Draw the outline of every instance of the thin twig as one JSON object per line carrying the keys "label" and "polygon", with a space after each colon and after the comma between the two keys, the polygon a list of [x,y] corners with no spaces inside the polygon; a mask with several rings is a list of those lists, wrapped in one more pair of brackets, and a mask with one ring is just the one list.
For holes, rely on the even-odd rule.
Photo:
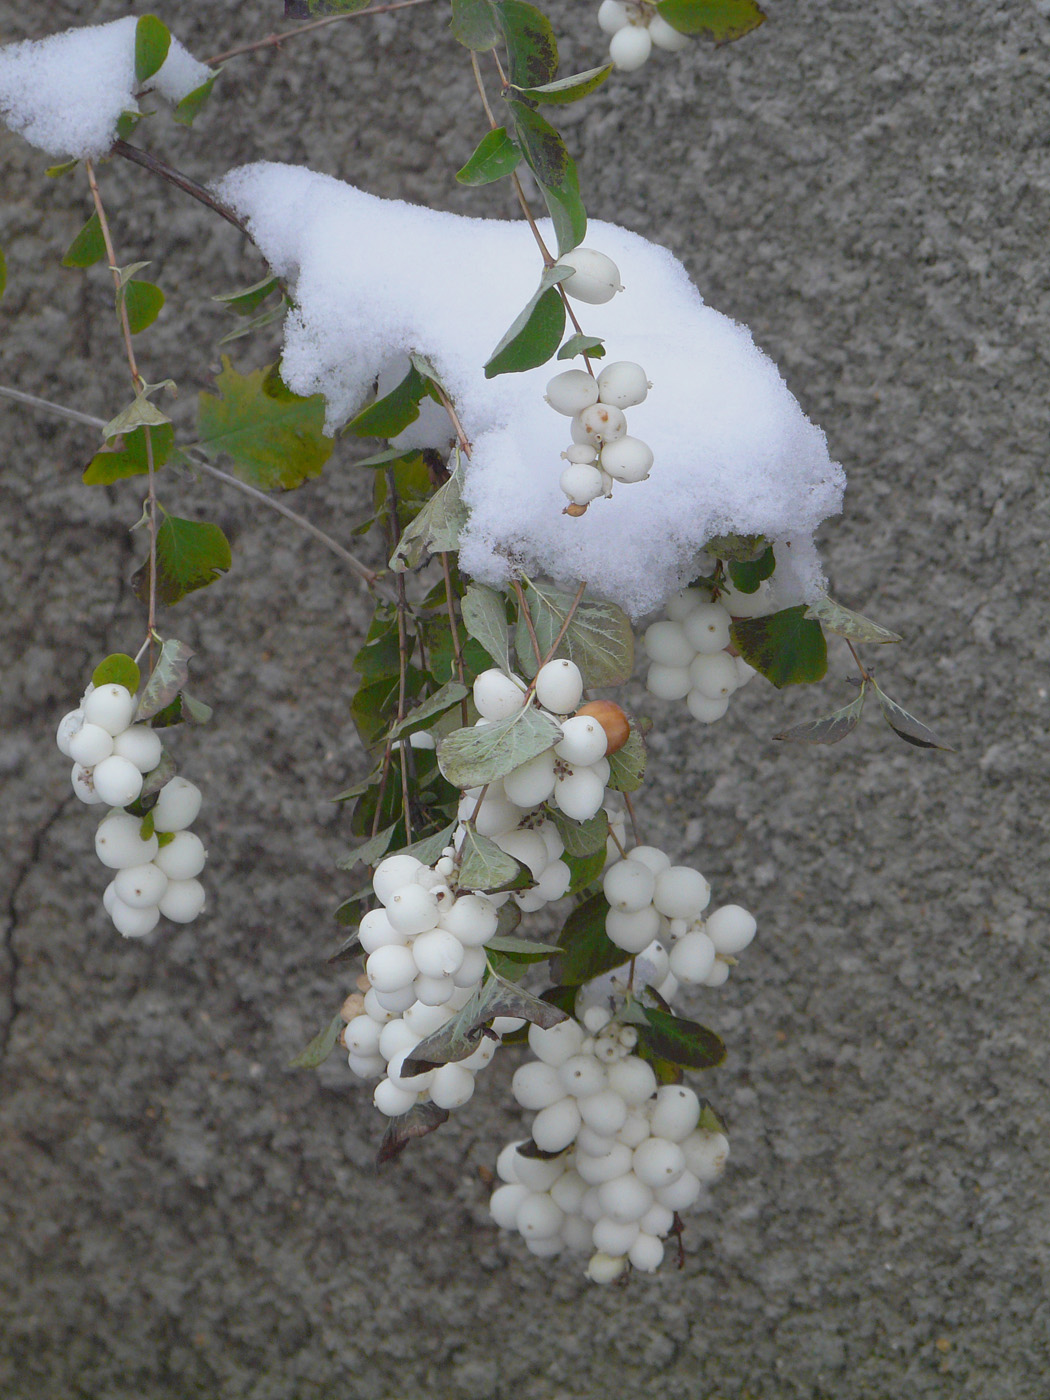
{"label": "thin twig", "polygon": [[231,208],[225,204],[204,187],[147,150],[118,139],[112,144],[110,155],[118,155],[156,175],[189,195],[229,222],[251,241],[251,236],[245,221]]}
{"label": "thin twig", "polygon": [[[334,539],[307,519],[276,499],[210,464],[197,452],[191,448],[185,450],[196,468],[257,501],[286,518],[311,535],[343,561],[362,582],[393,601],[395,594],[386,588],[379,576],[348,551]],[[0,384],[0,397],[44,411],[71,422],[99,429],[106,427],[106,420]]]}
{"label": "thin twig", "polygon": [[[442,552],[440,556],[443,572],[445,586],[446,604],[450,627],[453,651],[459,684],[466,686],[464,662],[459,638],[457,621],[455,613],[449,556],[447,552]],[[468,724],[468,712],[466,696],[461,700],[461,714],[464,727]]]}
{"label": "thin twig", "polygon": [[231,58],[270,47],[278,47],[288,39],[343,21],[430,3],[430,0],[394,0],[394,2],[370,7],[349,13],[342,13],[311,21],[295,29],[278,34],[274,33],[261,39],[244,43],[204,60],[208,66],[214,66]]}
{"label": "thin twig", "polygon": [[490,130],[498,129],[499,124],[494,115],[486,94],[479,64],[476,52],[471,51],[470,57],[475,80],[483,106],[490,123]]}
{"label": "thin twig", "polygon": [[470,458],[472,445],[467,437],[466,433],[453,402],[441,384],[435,381],[431,380],[449,417],[456,435],[459,447],[465,457]]}
{"label": "thin twig", "polygon": [[629,793],[623,791],[622,795],[630,821],[633,835],[636,846],[644,844],[641,838],[632,801]]}
{"label": "thin twig", "polygon": [[587,585],[585,581],[581,581],[561,627],[544,659],[544,663],[554,657],[558,647],[567,630],[582,599]]}
{"label": "thin twig", "polygon": [[[115,251],[106,213],[97,182],[92,161],[88,158],[85,162],[85,170],[92,195],[114,284],[117,309],[134,393],[138,396],[146,386],[139,371],[135,355],[120,270],[117,264]],[[157,514],[158,506],[155,490],[155,476],[151,426],[143,424],[147,465],[147,513],[149,540],[148,636],[153,637],[156,625],[157,574]],[[149,651],[152,665],[152,644]]]}
{"label": "thin twig", "polygon": [[[399,664],[398,702],[396,719],[399,725],[404,719],[406,711],[408,652],[406,617],[408,609],[403,572],[398,572],[396,581],[397,593],[397,613]],[[403,817],[405,828],[406,844],[412,844],[409,775],[409,757],[410,745],[406,737],[399,742],[399,763],[401,779]],[[389,504],[388,517],[390,523],[391,555],[396,554],[401,535],[395,478],[392,468],[386,468],[386,476]]]}
{"label": "thin twig", "polygon": [[532,645],[537,666],[542,665],[542,653],[535,630],[532,618],[519,580],[513,579],[512,584]]}

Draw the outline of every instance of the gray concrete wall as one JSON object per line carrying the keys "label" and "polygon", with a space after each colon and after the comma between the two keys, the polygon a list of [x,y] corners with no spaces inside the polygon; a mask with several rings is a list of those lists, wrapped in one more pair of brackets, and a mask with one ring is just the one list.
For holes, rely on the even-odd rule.
{"label": "gray concrete wall", "polygon": [[[170,503],[212,514],[233,535],[237,562],[227,581],[179,606],[169,625],[198,649],[196,689],[217,708],[212,726],[176,740],[182,769],[205,787],[210,908],[198,925],[141,943],[120,941],[100,918],[90,818],[70,797],[52,731],[101,654],[136,643],[143,621],[129,590],[136,485],[88,491],[77,483],[92,435],[2,404],[2,921],[0,1392],[14,1400],[242,1400],[489,1400],[655,1396],[662,1400],[907,1396],[1023,1400],[1047,1394],[1047,826],[1046,470],[1048,4],[769,1],[769,24],[741,45],[662,58],[564,115],[592,211],[666,242],[688,265],[710,303],[750,324],[850,473],[845,515],[825,532],[833,590],[906,636],[906,645],[879,659],[886,688],[957,744],[955,757],[910,750],[873,722],[832,751],[784,751],[769,735],[845,697],[843,685],[783,697],[756,683],[716,728],[698,735],[677,706],[650,704],[659,724],[642,810],[649,833],[758,912],[762,934],[727,988],[698,1006],[732,1049],[706,1087],[732,1124],[733,1160],[709,1211],[689,1221],[686,1267],[603,1292],[562,1266],[536,1262],[489,1226],[480,1172],[522,1119],[508,1103],[509,1054],[454,1123],[378,1177],[370,1165],[380,1129],[366,1090],[333,1060],[319,1075],[289,1073],[286,1062],[338,1004],[349,978],[322,961],[336,938],[329,913],[348,885],[332,868],[349,835],[328,796],[363,770],[346,707],[365,600],[332,557],[235,494],[179,482]],[[259,157],[305,162],[379,192],[458,210],[509,214],[502,192],[464,192],[450,178],[483,128],[467,64],[438,5],[351,23],[229,65],[221,96],[189,135],[155,121],[142,138],[199,179]],[[0,235],[11,269],[0,317],[0,381],[108,417],[125,385],[104,276],[61,270],[57,260],[87,212],[83,180],[44,181],[42,155],[0,134]],[[169,309],[141,346],[148,377],[179,380],[183,421],[216,362],[222,317],[207,299],[261,273],[237,235],[137,170],[110,165],[102,174],[125,259],[152,257]],[[158,9],[202,57],[281,25],[277,4],[201,2]],[[341,455],[293,504],[344,537],[363,505],[362,485]],[[0,40],[123,13],[116,0],[34,7],[1,0]],[[555,6],[567,69],[601,61],[591,5]],[[265,362],[263,342],[234,348],[241,365]]]}

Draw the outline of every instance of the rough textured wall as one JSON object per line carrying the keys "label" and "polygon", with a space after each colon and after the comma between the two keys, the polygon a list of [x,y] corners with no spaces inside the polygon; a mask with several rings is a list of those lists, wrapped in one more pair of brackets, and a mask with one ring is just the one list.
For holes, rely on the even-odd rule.
{"label": "rough textured wall", "polygon": [[[886,687],[958,745],[956,757],[909,750],[873,721],[832,751],[784,751],[769,734],[846,693],[778,695],[756,682],[716,727],[698,734],[676,705],[649,704],[658,721],[643,811],[648,833],[759,913],[761,935],[726,989],[697,1004],[732,1047],[708,1088],[731,1122],[732,1166],[687,1234],[687,1266],[604,1291],[496,1236],[478,1173],[522,1120],[507,1103],[510,1055],[452,1124],[378,1177],[370,1165],[380,1129],[365,1090],[333,1059],[319,1075],[289,1073],[286,1062],[342,998],[347,972],[325,967],[348,830],[328,796],[362,769],[346,705],[366,601],[331,556],[235,494],[180,483],[178,505],[212,512],[234,536],[237,563],[228,580],[180,605],[170,624],[199,651],[196,688],[218,711],[209,729],[177,738],[178,758],[205,789],[210,911],[188,931],[123,943],[100,918],[90,818],[71,798],[52,732],[100,654],[135,643],[142,617],[128,590],[135,484],[88,491],[77,484],[93,435],[0,403],[3,462],[0,900],[3,914],[0,1389],[10,1399],[404,1400],[555,1400],[611,1394],[672,1400],[906,1395],[1018,1400],[1044,1395],[1050,1359],[1047,1184],[1046,595],[1047,75],[1050,5],[768,0],[769,23],[739,46],[661,58],[564,115],[593,213],[666,241],[714,305],[750,324],[850,473],[845,515],[825,534],[835,592],[905,635],[907,645],[879,658]],[[252,157],[300,161],[386,194],[460,210],[511,214],[501,194],[459,190],[450,177],[483,127],[467,64],[438,5],[344,24],[275,51],[235,59],[192,135],[155,121],[142,138],[199,179]],[[125,396],[104,276],[61,270],[57,260],[87,212],[83,180],[44,181],[41,155],[0,132],[0,235],[11,269],[0,317],[0,381],[106,416]],[[111,165],[103,177],[125,259],[151,257],[169,307],[141,348],[148,377],[179,380],[183,414],[215,366],[223,319],[206,297],[256,279],[260,264],[233,232],[136,169]],[[158,6],[200,56],[281,26],[277,4]],[[363,505],[361,481],[339,456],[294,504],[344,537]],[[115,0],[34,7],[0,0],[0,40],[123,13]],[[554,6],[567,70],[601,61],[591,5]],[[267,345],[240,343],[239,364],[263,363]]]}

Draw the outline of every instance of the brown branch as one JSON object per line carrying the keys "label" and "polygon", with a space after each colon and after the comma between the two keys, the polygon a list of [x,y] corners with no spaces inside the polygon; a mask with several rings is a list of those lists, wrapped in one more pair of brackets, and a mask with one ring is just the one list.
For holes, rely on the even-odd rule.
{"label": "brown branch", "polygon": [[273,33],[259,40],[249,41],[204,60],[210,67],[236,56],[270,47],[278,47],[288,39],[343,21],[430,3],[430,0],[394,0],[394,2],[370,7],[352,12],[334,15],[311,21],[295,29],[279,33]]}
{"label": "brown branch", "polygon": [[251,235],[244,220],[203,186],[193,180],[150,152],[119,139],[112,144],[110,155],[118,155],[156,175],[178,188],[218,214],[234,226],[252,242]]}
{"label": "brown branch", "polygon": [[[446,551],[440,554],[444,578],[447,611],[451,633],[452,643],[458,678],[461,685],[466,686],[464,662],[459,638],[457,621],[455,613],[449,556]],[[461,702],[461,714],[464,727],[468,724],[468,710],[466,696]]]}
{"label": "brown branch", "polygon": [[512,584],[532,644],[536,662],[538,667],[543,664],[541,651],[531,615],[519,580],[515,579]]}

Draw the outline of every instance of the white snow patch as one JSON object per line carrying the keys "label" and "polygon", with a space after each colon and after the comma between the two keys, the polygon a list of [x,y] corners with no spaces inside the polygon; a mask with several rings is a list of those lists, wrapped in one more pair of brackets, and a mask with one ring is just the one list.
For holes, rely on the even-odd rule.
{"label": "white snow patch", "polygon": [[288,281],[297,302],[286,323],[282,376],[295,393],[326,395],[328,431],[342,424],[365,403],[377,373],[415,350],[432,360],[453,398],[473,450],[463,488],[472,515],[462,540],[461,565],[470,576],[500,586],[519,567],[566,583],[581,579],[636,617],[656,608],[688,579],[698,548],[715,533],[761,533],[785,545],[778,553],[780,591],[810,596],[822,581],[812,534],[821,521],[840,510],[845,476],[829,457],[823,433],[807,420],[770,359],[755,346],[748,330],[705,306],[682,265],[666,250],[618,226],[592,222],[585,243],[614,257],[626,289],[605,306],[575,304],[584,332],[604,337],[610,360],[636,360],[645,367],[654,386],[645,403],[627,411],[628,431],[650,443],[656,462],[647,482],[616,486],[612,500],[596,500],[581,519],[566,517],[559,482],[570,423],[542,401],[546,383],[565,363],[485,380],[482,366],[537,286],[541,263],[526,224],[466,218],[378,198],[303,168],[262,162],[234,169],[216,186],[218,195],[244,217],[269,266]]}
{"label": "white snow patch", "polygon": [[[105,154],[115,139],[118,120],[124,111],[137,112],[134,54],[137,17],[131,15],[108,24],[68,30],[41,40],[25,41],[0,48],[0,118],[33,145],[52,155],[94,159]],[[208,79],[212,70],[197,61],[173,36],[165,63],[146,85],[174,104]]]}

